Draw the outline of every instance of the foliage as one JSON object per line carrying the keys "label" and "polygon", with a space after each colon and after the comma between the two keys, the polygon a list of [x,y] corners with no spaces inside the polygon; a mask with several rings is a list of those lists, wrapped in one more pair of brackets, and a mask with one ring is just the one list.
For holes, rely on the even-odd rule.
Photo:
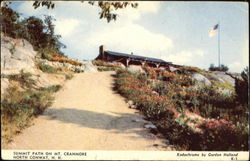
{"label": "foliage", "polygon": [[79,66],[83,64],[73,59],[68,58],[64,57],[60,57],[56,56],[54,57],[52,57],[47,60],[54,61],[55,61],[63,63],[69,63],[70,64]]}
{"label": "foliage", "polygon": [[14,81],[18,81],[20,83],[21,87],[25,88],[29,88],[33,87],[33,86],[35,83],[36,82],[32,79],[31,78],[32,74],[28,72],[23,72],[25,71],[21,70],[20,74],[15,74],[7,75],[6,77],[10,80]]}
{"label": "foliage", "polygon": [[[117,18],[117,14],[113,13],[112,11],[125,8],[130,5],[133,8],[137,8],[138,4],[139,3],[125,2],[121,2],[99,1],[97,2],[93,1],[89,1],[87,2],[91,5],[97,5],[101,10],[100,15],[100,19],[105,18],[109,23],[112,20],[116,20]],[[51,9],[55,8],[55,3],[52,2],[52,0],[44,0],[40,1],[36,0],[33,4],[33,5],[35,9],[41,6],[47,7],[48,9],[52,8]],[[84,2],[83,0],[82,2]]]}
{"label": "foliage", "polygon": [[7,142],[11,141],[12,137],[26,127],[30,125],[30,122],[33,118],[35,116],[42,113],[47,107],[51,105],[53,99],[52,94],[52,92],[55,92],[58,88],[60,86],[56,86],[50,87],[45,90],[39,90],[37,91],[29,89],[25,91],[19,91],[17,87],[13,86],[14,87],[9,87],[6,91],[5,95],[1,98],[1,136],[3,140],[3,142]]}
{"label": "foliage", "polygon": [[46,53],[42,53],[41,56],[42,59],[45,59],[50,60],[52,57],[52,55]]}
{"label": "foliage", "polygon": [[248,102],[249,86],[248,88],[249,80],[249,69],[247,66],[241,73],[241,75],[242,79],[236,78],[235,81],[235,88],[237,97],[237,101],[241,102],[242,103],[247,104]]}
{"label": "foliage", "polygon": [[75,76],[72,74],[66,74],[65,77],[66,80],[70,80]]}
{"label": "foliage", "polygon": [[93,65],[97,66],[98,71],[115,71],[119,69],[121,69],[121,67],[119,65],[110,63],[102,60],[94,60],[92,61]]}
{"label": "foliage", "polygon": [[[204,133],[202,136],[203,137],[201,145],[205,146],[204,150],[208,150],[221,151],[225,149],[232,151],[234,151],[240,149],[244,150],[248,150],[248,144],[246,140],[248,140],[248,131],[246,125],[242,125],[234,126],[229,122],[225,120],[221,119],[219,120],[209,121],[202,124],[199,126],[203,129]],[[242,128],[243,126],[244,130]]]}
{"label": "foliage", "polygon": [[2,27],[3,32],[8,33],[9,36],[10,34],[10,36],[15,38],[16,37],[16,33],[15,32],[17,28],[18,18],[19,20],[20,15],[16,12],[14,11],[10,8],[6,6],[1,6],[1,17],[2,21],[1,23],[3,24],[1,24],[3,28]]}
{"label": "foliage", "polygon": [[52,85],[48,87],[43,87],[39,89],[41,91],[54,92],[60,91],[59,90],[63,87],[60,85]]}
{"label": "foliage", "polygon": [[39,62],[36,64],[38,68],[39,69],[44,72],[49,73],[53,73],[51,74],[56,73],[58,72],[58,68],[53,67],[49,65],[45,64],[41,62]]}
{"label": "foliage", "polygon": [[[248,110],[247,105],[241,104],[235,101],[235,96],[230,94],[230,95],[221,92],[219,84],[213,85],[209,87],[206,86],[194,87],[189,75],[193,72],[197,72],[200,69],[192,68],[183,68],[175,73],[163,71],[159,71],[146,67],[146,74],[142,73],[132,73],[125,70],[117,70],[116,77],[115,87],[119,93],[128,99],[133,101],[135,106],[150,120],[154,122],[162,133],[167,137],[171,144],[173,144],[181,150],[246,150],[247,146],[248,124],[249,111]],[[194,127],[190,125],[191,119],[186,116],[186,110],[204,119],[203,123],[196,123]],[[223,126],[216,126],[213,128],[204,128],[206,124],[210,124],[212,117],[216,125],[217,124],[223,124]],[[223,123],[229,124],[224,126]],[[223,142],[227,142],[227,144],[223,144]]]}
{"label": "foliage", "polygon": [[54,50],[63,55],[62,51],[61,53],[61,48],[64,48],[67,47],[58,40],[62,37],[59,35],[55,35],[54,30],[54,26],[53,21],[56,21],[50,16],[44,16],[44,20],[41,19],[33,16],[20,20],[20,14],[11,9],[8,5],[4,5],[1,9],[1,13],[3,21],[2,25],[3,27],[3,32],[9,36],[15,38],[22,38],[28,40],[33,46],[35,50],[45,49],[50,50]]}
{"label": "foliage", "polygon": [[75,68],[74,71],[75,73],[79,73],[84,72],[84,71],[78,68]]}
{"label": "foliage", "polygon": [[217,67],[213,65],[215,64],[211,64],[209,68],[209,71],[221,71],[225,72],[229,70],[230,69],[226,66],[222,64],[221,63],[220,67]]}

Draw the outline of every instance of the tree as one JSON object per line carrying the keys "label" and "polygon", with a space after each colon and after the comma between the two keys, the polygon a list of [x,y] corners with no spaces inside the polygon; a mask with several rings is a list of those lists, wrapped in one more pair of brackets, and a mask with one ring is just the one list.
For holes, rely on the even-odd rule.
{"label": "tree", "polygon": [[[112,11],[125,8],[128,6],[131,6],[132,8],[136,8],[138,7],[138,3],[126,2],[121,2],[103,1],[89,1],[87,2],[91,5],[97,5],[101,10],[100,15],[100,19],[104,18],[108,20],[106,21],[109,22],[112,20],[116,20],[118,14],[112,13]],[[49,9],[51,8],[52,10],[56,6],[54,2],[51,1],[53,0],[36,0],[33,4],[33,5],[35,9],[41,6],[43,7],[47,7]],[[85,1],[80,1],[83,2]]]}
{"label": "tree", "polygon": [[16,37],[17,36],[15,32],[13,32],[17,30],[17,26],[18,20],[20,16],[17,12],[13,11],[12,9],[7,6],[3,6],[2,8],[1,6],[1,27],[4,33],[12,37]]}
{"label": "tree", "polygon": [[226,72],[230,69],[225,65],[221,64],[221,66],[219,67],[214,66],[214,64],[210,64],[209,71],[221,71]]}
{"label": "tree", "polygon": [[43,32],[45,27],[42,20],[33,16],[31,16],[25,20],[26,22],[27,27],[29,36],[29,40],[31,43],[35,48],[37,51],[40,48],[45,48],[47,45],[47,37],[45,33]]}
{"label": "tree", "polygon": [[248,102],[248,93],[249,91],[248,92],[249,77],[248,79],[249,75],[249,69],[247,66],[241,73],[241,78],[243,79],[235,78],[235,87],[236,95],[236,99],[241,103],[247,104]]}
{"label": "tree", "polygon": [[53,50],[61,51],[60,50],[60,48],[65,48],[67,47],[58,40],[61,38],[61,35],[55,35],[54,28],[55,30],[55,25],[53,23],[56,19],[51,16],[49,16],[45,15],[44,22],[46,32],[47,36],[47,42],[48,42],[47,46],[48,46]]}

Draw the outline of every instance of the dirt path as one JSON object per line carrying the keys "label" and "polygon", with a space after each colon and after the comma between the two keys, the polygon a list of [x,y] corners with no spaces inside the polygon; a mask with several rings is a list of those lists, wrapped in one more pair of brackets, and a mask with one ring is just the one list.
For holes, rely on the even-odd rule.
{"label": "dirt path", "polygon": [[112,72],[99,72],[97,73],[90,73],[78,74],[71,80],[66,83],[63,89],[56,94],[56,98],[54,103],[45,113],[34,120],[34,125],[24,130],[21,134],[14,138],[14,141],[8,145],[7,149],[18,149],[41,150],[164,150],[162,146],[155,146],[153,144],[164,145],[163,140],[158,139],[143,128],[143,122],[133,122],[134,119],[141,119],[141,116],[137,115],[136,110],[129,109],[123,98],[112,90],[112,82],[113,84]]}

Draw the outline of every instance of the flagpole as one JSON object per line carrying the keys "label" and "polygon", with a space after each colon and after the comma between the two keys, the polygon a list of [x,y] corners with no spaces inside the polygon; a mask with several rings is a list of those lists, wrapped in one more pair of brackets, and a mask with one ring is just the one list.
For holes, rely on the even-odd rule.
{"label": "flagpole", "polygon": [[218,21],[218,63],[220,69],[220,24]]}

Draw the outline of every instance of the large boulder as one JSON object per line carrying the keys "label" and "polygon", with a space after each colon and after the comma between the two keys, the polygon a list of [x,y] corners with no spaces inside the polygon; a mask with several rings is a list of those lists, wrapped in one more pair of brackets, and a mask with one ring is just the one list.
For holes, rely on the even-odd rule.
{"label": "large boulder", "polygon": [[1,73],[4,74],[16,74],[20,72],[22,70],[33,73],[35,72],[34,68],[35,66],[34,59],[36,55],[36,53],[33,48],[31,44],[27,41],[23,39],[13,39],[2,35],[1,42]]}
{"label": "large boulder", "polygon": [[228,75],[224,72],[216,71],[211,72],[217,76],[217,77],[226,81],[232,85],[233,87],[235,84],[235,79]]}
{"label": "large boulder", "polygon": [[139,65],[130,65],[127,67],[128,71],[133,72],[140,72],[145,73],[144,69]]}
{"label": "large boulder", "polygon": [[89,72],[87,73],[93,72],[97,72],[98,70],[97,71],[96,65],[95,67],[92,63],[92,61],[81,61],[84,72]]}
{"label": "large boulder", "polygon": [[192,77],[195,81],[196,85],[201,85],[210,86],[211,84],[211,82],[203,75],[199,73],[194,73],[192,76]]}
{"label": "large boulder", "polygon": [[169,70],[172,72],[175,72],[177,69],[178,71],[178,69],[172,66],[169,66]]}
{"label": "large boulder", "polygon": [[223,79],[212,73],[210,74],[205,75],[207,79],[208,78],[210,80],[219,81],[217,82],[225,83],[225,81]]}

